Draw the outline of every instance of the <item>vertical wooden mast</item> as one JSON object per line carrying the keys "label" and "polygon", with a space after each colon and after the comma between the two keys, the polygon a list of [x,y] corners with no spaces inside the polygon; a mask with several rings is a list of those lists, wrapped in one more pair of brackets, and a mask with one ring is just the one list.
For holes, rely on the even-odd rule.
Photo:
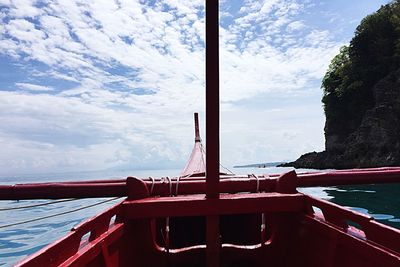
{"label": "vertical wooden mast", "polygon": [[207,198],[219,198],[218,186],[219,182],[219,117],[219,13],[219,0],[206,0],[206,83],[206,184],[207,182],[206,191]]}
{"label": "vertical wooden mast", "polygon": [[[206,161],[206,195],[207,199],[219,199],[219,136],[219,0],[205,0],[206,12],[206,71]],[[206,240],[207,246],[207,250],[206,254],[208,267],[220,267],[220,239],[219,216],[207,216],[207,235]]]}
{"label": "vertical wooden mast", "polygon": [[195,131],[195,142],[201,142],[201,140],[199,130],[199,126],[198,113],[194,113],[194,117]]}

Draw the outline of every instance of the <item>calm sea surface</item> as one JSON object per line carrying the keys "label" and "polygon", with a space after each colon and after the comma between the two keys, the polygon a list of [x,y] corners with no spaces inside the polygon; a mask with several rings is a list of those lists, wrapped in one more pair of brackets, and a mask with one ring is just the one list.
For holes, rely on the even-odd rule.
{"label": "calm sea surface", "polygon": [[[49,205],[17,210],[5,210],[14,207],[26,206],[50,202],[46,200],[0,201],[0,266],[9,266],[63,236],[73,227],[85,219],[89,218],[123,199],[112,200],[103,198],[101,199],[84,199],[57,203]],[[373,216],[376,220],[400,229],[400,184],[392,184],[390,185],[375,185],[305,188],[301,191],[330,201]],[[0,184],[8,184],[53,181],[62,181],[116,178],[123,178],[128,176],[145,177],[151,176],[155,177],[170,176],[175,176],[179,174],[179,170],[142,170],[138,171],[111,171],[32,175],[20,175],[16,177],[0,177]],[[277,168],[273,167],[263,169],[251,168],[231,169],[238,174],[246,174],[281,173],[292,169],[290,168]],[[71,213],[21,225],[9,226],[11,224],[82,208],[96,203],[103,203],[98,205]],[[295,170],[299,172],[311,170]]]}

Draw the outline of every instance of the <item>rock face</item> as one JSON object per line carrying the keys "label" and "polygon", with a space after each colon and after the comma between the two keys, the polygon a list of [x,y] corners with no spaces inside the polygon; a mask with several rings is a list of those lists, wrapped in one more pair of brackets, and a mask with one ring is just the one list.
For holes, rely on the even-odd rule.
{"label": "rock face", "polygon": [[298,160],[290,163],[283,164],[280,166],[292,166],[298,168],[312,168],[317,169],[336,168],[334,169],[373,167],[390,166],[400,166],[400,69],[391,73],[377,83],[373,88],[374,106],[365,112],[358,128],[346,136],[344,140],[337,141],[337,136],[326,133],[325,136],[326,141],[325,144],[326,150],[322,152],[313,152],[302,155]]}

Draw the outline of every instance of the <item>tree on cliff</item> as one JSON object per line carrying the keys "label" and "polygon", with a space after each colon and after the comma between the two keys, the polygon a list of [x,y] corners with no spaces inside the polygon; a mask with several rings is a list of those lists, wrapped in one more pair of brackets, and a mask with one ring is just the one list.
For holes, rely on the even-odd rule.
{"label": "tree on cliff", "polygon": [[[364,115],[365,111],[374,106],[374,100],[372,87],[380,80],[393,71],[400,68],[400,0],[396,0],[383,6],[376,12],[364,18],[355,31],[355,35],[351,41],[349,46],[342,47],[339,54],[333,59],[323,79],[322,86],[324,92],[323,101],[326,118],[325,136],[335,136],[338,143],[342,142],[347,136],[358,128]],[[335,145],[335,150],[339,147]],[[329,147],[325,148],[329,151]]]}

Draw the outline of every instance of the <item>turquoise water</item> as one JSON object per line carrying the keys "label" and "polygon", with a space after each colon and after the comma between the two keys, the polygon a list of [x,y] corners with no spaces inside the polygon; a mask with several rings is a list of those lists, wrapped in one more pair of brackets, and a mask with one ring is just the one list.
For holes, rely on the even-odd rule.
{"label": "turquoise water", "polygon": [[[48,200],[0,201],[0,267],[9,266],[63,236],[73,227],[83,220],[93,216],[123,199],[118,199],[76,212],[26,224],[3,228],[1,227],[11,223],[29,220],[35,218],[64,212],[102,202],[108,199],[82,199],[73,201],[57,203],[52,205],[42,206],[26,209],[7,211],[1,209],[24,206],[49,202]],[[373,216],[376,220],[400,229],[400,184],[390,185],[372,185],[306,188],[300,190],[307,193]],[[179,175],[179,170],[142,170],[140,171],[120,171],[71,173],[57,174],[23,175],[16,177],[0,177],[0,184],[10,184],[26,182],[62,181],[110,178],[123,178],[128,176],[145,177],[150,175],[156,177]],[[235,173],[242,174],[252,173],[256,174],[269,173],[281,173],[292,169],[290,168],[278,168],[273,167],[264,169],[254,168],[232,169]],[[296,170],[299,172],[311,170]]]}

